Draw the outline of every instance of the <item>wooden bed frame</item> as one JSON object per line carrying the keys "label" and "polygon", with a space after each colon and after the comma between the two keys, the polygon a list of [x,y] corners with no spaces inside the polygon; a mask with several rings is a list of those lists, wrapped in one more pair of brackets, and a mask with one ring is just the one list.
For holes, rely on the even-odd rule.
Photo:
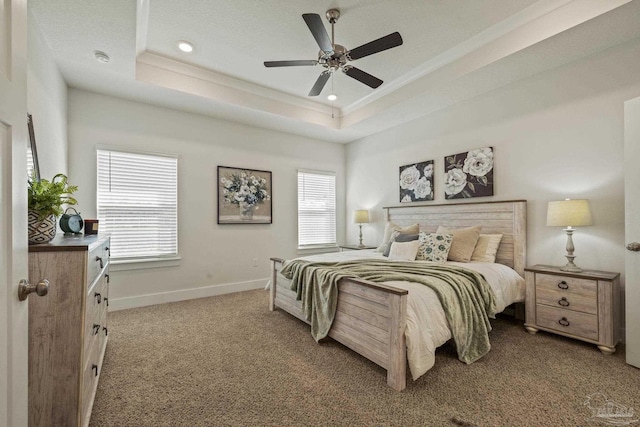
{"label": "wooden bed frame", "polygon": [[[364,280],[344,278],[338,284],[339,294],[336,314],[329,336],[387,370],[387,384],[399,392],[406,387],[406,372],[407,368],[405,334],[407,298],[408,291]],[[434,232],[440,224],[451,229],[481,225],[483,234],[499,233],[504,234],[495,261],[510,266],[524,278],[526,247],[526,200],[473,203],[456,203],[433,205],[411,205],[392,207],[385,207],[388,220],[402,226],[419,223],[421,231]],[[271,312],[277,307],[306,322],[301,306],[301,302],[296,300],[296,294],[287,287],[288,281],[278,274],[284,262],[282,258],[271,258],[273,268],[272,272],[269,305]]]}

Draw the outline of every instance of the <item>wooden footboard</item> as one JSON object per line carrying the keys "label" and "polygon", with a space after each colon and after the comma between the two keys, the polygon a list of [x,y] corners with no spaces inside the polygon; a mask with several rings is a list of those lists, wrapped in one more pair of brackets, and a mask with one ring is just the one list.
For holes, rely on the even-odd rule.
{"label": "wooden footboard", "polygon": [[[336,315],[329,336],[339,342],[387,370],[387,384],[397,391],[403,390],[406,386],[406,348],[405,335],[407,295],[408,291],[359,279],[344,278],[338,284],[338,301]],[[272,258],[272,271],[269,308],[272,312],[277,307],[308,323],[302,311],[301,301],[296,300],[296,294],[289,289],[289,282],[278,274],[284,261],[279,258]]]}

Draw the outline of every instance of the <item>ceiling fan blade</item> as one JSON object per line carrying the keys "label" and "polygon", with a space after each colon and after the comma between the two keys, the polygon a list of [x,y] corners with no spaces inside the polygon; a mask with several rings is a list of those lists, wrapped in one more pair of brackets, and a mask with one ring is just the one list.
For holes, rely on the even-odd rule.
{"label": "ceiling fan blade", "polygon": [[317,14],[303,14],[302,16],[306,23],[319,46],[322,51],[326,53],[333,53],[333,47],[331,41],[322,21],[321,17]]}
{"label": "ceiling fan blade", "polygon": [[374,89],[380,86],[383,82],[383,81],[374,76],[367,73],[357,68],[350,66],[348,66],[343,69],[344,73],[366,85],[367,85]]}
{"label": "ceiling fan blade", "polygon": [[402,36],[397,32],[393,33],[350,50],[347,54],[348,59],[352,60],[356,60],[379,52],[399,46],[403,44]]}
{"label": "ceiling fan blade", "polygon": [[332,73],[324,71],[320,76],[319,76],[311,90],[308,95],[309,96],[315,96],[319,95],[322,91],[326,83],[330,77]]}
{"label": "ceiling fan blade", "polygon": [[319,62],[315,60],[290,60],[288,61],[265,61],[264,63],[265,67],[277,67],[298,66],[314,66]]}

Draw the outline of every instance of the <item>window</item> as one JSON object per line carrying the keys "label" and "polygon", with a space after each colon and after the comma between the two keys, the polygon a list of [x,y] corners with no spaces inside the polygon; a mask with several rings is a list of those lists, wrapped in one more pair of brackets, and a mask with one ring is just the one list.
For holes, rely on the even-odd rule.
{"label": "window", "polygon": [[97,150],[98,168],[98,180],[97,202],[100,231],[111,235],[111,256],[115,259],[129,259],[177,256],[177,158],[173,157],[102,150]]}
{"label": "window", "polygon": [[300,248],[319,246],[336,246],[336,203],[335,174],[330,172],[304,171],[299,169],[298,174],[298,244]]}

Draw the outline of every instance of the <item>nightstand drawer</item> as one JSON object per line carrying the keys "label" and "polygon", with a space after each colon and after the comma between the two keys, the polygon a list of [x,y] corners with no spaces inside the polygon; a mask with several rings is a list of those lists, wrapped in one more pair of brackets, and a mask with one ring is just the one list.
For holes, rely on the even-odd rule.
{"label": "nightstand drawer", "polygon": [[565,308],[570,310],[582,312],[595,315],[598,313],[597,298],[595,291],[591,294],[572,292],[567,291],[569,290],[554,289],[546,287],[536,287],[536,303],[543,304],[559,308]]}
{"label": "nightstand drawer", "polygon": [[554,275],[537,273],[535,278],[537,293],[541,290],[557,291],[572,294],[577,296],[581,296],[595,300],[597,295],[597,280],[592,280],[558,276]]}
{"label": "nightstand drawer", "polygon": [[544,328],[552,329],[559,332],[577,336],[583,338],[596,341],[598,340],[598,317],[595,315],[577,312],[560,308],[556,308],[538,304],[536,308],[537,325]]}

